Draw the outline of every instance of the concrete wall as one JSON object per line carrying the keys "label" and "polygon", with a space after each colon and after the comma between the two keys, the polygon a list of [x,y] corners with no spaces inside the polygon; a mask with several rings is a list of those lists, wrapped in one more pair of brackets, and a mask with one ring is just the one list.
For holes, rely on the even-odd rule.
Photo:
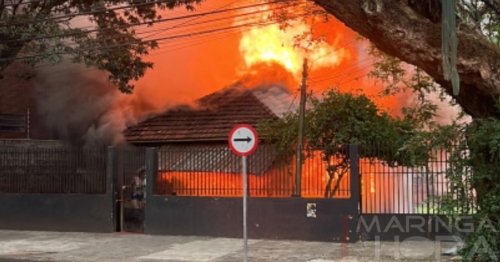
{"label": "concrete wall", "polygon": [[9,230],[30,230],[53,231],[90,232],[107,232],[109,233],[114,231],[114,224],[112,210],[112,198],[108,195],[93,195],[43,194],[0,194],[0,206],[3,208],[0,216],[0,229]]}
{"label": "concrete wall", "polygon": [[[249,198],[247,207],[248,237],[255,239],[278,239],[333,242],[350,241],[357,241],[358,237],[355,230],[349,233],[349,229],[356,229],[358,208],[356,203],[352,203],[345,199],[314,199],[292,198]],[[152,196],[147,199],[145,234],[200,236],[241,238],[243,234],[243,209],[242,198],[178,197]],[[314,204],[316,208],[315,217],[308,217],[307,212],[308,204]]]}

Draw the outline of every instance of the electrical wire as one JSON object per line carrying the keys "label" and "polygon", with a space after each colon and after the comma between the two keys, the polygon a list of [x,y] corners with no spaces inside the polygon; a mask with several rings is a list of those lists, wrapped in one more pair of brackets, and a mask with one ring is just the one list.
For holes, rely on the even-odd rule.
{"label": "electrical wire", "polygon": [[30,20],[25,22],[19,23],[14,23],[5,21],[2,23],[11,26],[16,26],[30,24],[34,24],[42,22],[46,22],[56,20],[64,19],[68,18],[72,19],[78,16],[83,16],[101,13],[118,10],[134,8],[148,5],[152,5],[165,3],[172,2],[177,2],[177,0],[156,0],[158,1],[153,1],[145,3],[141,3],[133,4],[126,6],[117,7],[111,8],[105,8],[97,10],[84,12],[78,12],[76,13],[63,15],[55,17],[39,19]]}
{"label": "electrical wire", "polygon": [[[96,48],[82,49],[78,50],[79,52],[83,52],[99,50],[100,51],[120,47],[142,44],[154,41],[160,41],[171,40],[180,38],[196,36],[197,35],[204,34],[231,29],[241,28],[249,26],[262,25],[269,25],[273,23],[250,23],[252,24],[247,24],[223,28],[219,28],[215,29],[198,32],[185,34],[181,35],[174,35],[174,36],[158,38],[145,41],[140,41],[123,43],[111,45],[95,47]],[[10,60],[22,60],[34,58],[41,57],[49,55],[57,55],[72,54],[68,52],[59,52],[57,53],[51,53],[35,55],[25,56],[13,58],[8,58],[0,59],[0,62]]]}
{"label": "electrical wire", "polygon": [[[193,21],[194,21],[204,16],[200,16],[195,18],[194,18],[183,23],[180,23],[169,28],[165,29],[165,31],[168,30],[174,29]],[[242,0],[237,0],[222,6],[212,11],[216,11],[221,9],[225,7],[231,6]],[[158,34],[155,33],[147,36],[145,37],[147,38]]]}
{"label": "electrical wire", "polygon": [[[189,47],[190,46],[185,46],[183,47],[170,50],[163,50],[156,53],[152,53],[151,55],[156,55],[154,56],[163,55],[170,52],[175,51],[180,49]],[[50,75],[58,73],[62,73],[66,71],[68,69],[66,68],[60,70],[51,72],[49,73]],[[244,32],[252,29],[257,27],[246,28],[248,29],[239,30],[237,31],[232,33],[232,35],[233,35],[240,32]],[[35,68],[39,68],[45,66],[52,66],[52,64],[42,64],[44,65],[39,65],[35,66]],[[80,72],[84,72],[94,70],[94,68],[87,68],[89,69],[85,69],[78,71]],[[66,61],[64,62],[70,63],[71,59],[62,59]],[[225,37],[218,37],[220,38],[215,40],[218,40],[231,35],[226,35],[223,36]],[[203,41],[199,43],[196,44],[202,44],[207,43],[207,41]]]}
{"label": "electrical wire", "polygon": [[[175,48],[171,50],[167,50],[167,52],[181,49],[192,46],[196,45],[201,44],[205,41],[204,40],[200,41],[197,43],[194,41],[188,45],[186,45],[186,42],[190,40],[189,39],[179,45]],[[233,35],[239,32],[244,32],[248,30],[250,30],[253,28],[250,28],[248,29],[232,30],[236,32],[231,33],[230,31],[229,34],[227,32],[217,33],[223,37],[218,36],[216,38],[215,40],[224,38],[225,36],[223,35],[231,36],[229,35]],[[34,67],[36,67],[49,66],[54,64],[47,63],[49,64],[39,64]],[[155,55],[158,53],[153,53],[152,51],[151,55]],[[214,38],[210,35],[207,36],[210,37]],[[234,16],[230,17],[232,18],[236,17]],[[163,53],[167,53],[165,52],[160,52]],[[211,34],[214,35],[216,34]]]}
{"label": "electrical wire", "polygon": [[[127,29],[136,26],[144,25],[148,25],[156,23],[173,21],[202,16],[210,15],[234,11],[262,6],[269,4],[264,4],[259,4],[247,5],[242,7],[230,8],[221,10],[217,10],[203,13],[186,15],[185,16],[181,16],[169,18],[159,19],[153,22],[144,22],[132,23],[115,27],[110,27],[88,30],[84,32],[79,32],[64,34],[48,35],[30,38],[17,39],[11,40],[3,41],[3,43],[7,43],[29,41],[45,39],[51,39],[55,38],[76,36],[89,34],[90,33],[99,32],[108,30],[112,30]],[[76,30],[81,28],[72,28]]]}
{"label": "electrical wire", "polygon": [[[342,68],[342,69],[339,73],[343,73],[343,75],[350,74],[354,72],[359,71],[361,65],[365,66],[365,62],[369,62],[369,66],[373,65],[373,59],[368,58],[368,59],[363,60]],[[310,82],[317,83],[332,79],[337,77],[337,75],[333,75],[329,73],[328,73],[318,76],[310,78]]]}

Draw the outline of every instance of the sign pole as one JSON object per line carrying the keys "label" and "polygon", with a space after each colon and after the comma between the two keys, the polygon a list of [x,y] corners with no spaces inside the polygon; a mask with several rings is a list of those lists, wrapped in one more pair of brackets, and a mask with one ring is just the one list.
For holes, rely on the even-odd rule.
{"label": "sign pole", "polygon": [[248,187],[247,161],[247,157],[253,154],[256,149],[258,145],[258,135],[256,131],[252,126],[245,124],[241,124],[232,128],[229,134],[228,140],[231,151],[238,156],[242,156],[242,175],[243,209],[243,227],[244,249],[244,253],[243,257],[244,262],[248,262],[248,247],[247,224],[247,209]]}
{"label": "sign pole", "polygon": [[247,245],[248,247],[247,234],[247,193],[248,195],[247,188],[247,165],[246,156],[242,156],[242,167],[243,187],[243,226],[244,246],[244,262],[248,262],[248,252]]}

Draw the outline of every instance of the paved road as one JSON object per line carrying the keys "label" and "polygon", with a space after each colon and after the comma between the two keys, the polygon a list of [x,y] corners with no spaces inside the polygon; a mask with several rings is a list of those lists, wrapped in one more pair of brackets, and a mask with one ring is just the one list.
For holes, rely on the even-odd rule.
{"label": "paved road", "polygon": [[[136,262],[232,262],[242,261],[242,240],[238,239],[143,235],[135,234],[101,234],[38,232],[0,231],[0,262],[17,262],[21,261],[88,262],[92,261],[107,262],[129,261]],[[335,243],[284,241],[249,240],[249,260],[253,262],[323,262],[346,261],[447,261],[450,257],[441,257],[436,260],[434,253],[436,247],[434,243],[422,241],[397,244],[386,242],[378,244],[374,242],[369,242],[346,245]],[[451,247],[454,243],[442,243],[442,250]]]}

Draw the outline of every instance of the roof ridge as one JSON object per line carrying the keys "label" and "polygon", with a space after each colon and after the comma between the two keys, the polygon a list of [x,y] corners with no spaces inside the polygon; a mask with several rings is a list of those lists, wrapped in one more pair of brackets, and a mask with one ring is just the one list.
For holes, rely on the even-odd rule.
{"label": "roof ridge", "polygon": [[250,94],[251,95],[255,98],[260,105],[263,106],[263,107],[267,113],[271,115],[273,118],[278,119],[280,118],[264,103],[250,90],[248,90]]}
{"label": "roof ridge", "polygon": [[200,102],[203,100],[213,96],[222,95],[226,94],[231,91],[234,90],[240,89],[245,90],[246,88],[240,85],[234,85],[232,86],[228,86],[211,93],[198,98],[193,101],[196,103]]}

